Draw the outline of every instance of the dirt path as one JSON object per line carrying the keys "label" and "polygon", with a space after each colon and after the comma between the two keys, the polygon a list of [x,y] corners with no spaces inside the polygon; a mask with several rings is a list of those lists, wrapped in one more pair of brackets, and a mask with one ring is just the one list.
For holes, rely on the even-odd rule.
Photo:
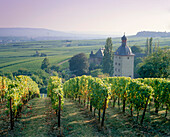
{"label": "dirt path", "polygon": [[58,62],[58,65],[61,65],[66,62],[70,60],[68,59],[63,61],[62,60],[59,64]]}
{"label": "dirt path", "polygon": [[89,137],[96,136],[103,136],[107,134],[101,131],[99,132],[96,124],[96,119],[90,114],[89,110],[87,110],[81,106],[79,106],[77,102],[72,101],[68,99],[66,99],[64,104],[64,108],[61,114],[62,117],[61,122],[61,128],[60,133],[57,126],[57,117],[54,110],[53,110],[50,102],[50,98],[37,98],[30,100],[25,106],[22,112],[22,115],[18,122],[16,120],[14,130],[9,132],[6,136],[19,137],[23,137],[21,136],[28,137],[37,137],[56,136],[60,134],[64,136],[75,136],[73,137],[80,136],[91,136]]}
{"label": "dirt path", "polygon": [[65,136],[75,136],[73,137],[80,136],[90,136],[88,137],[97,136],[103,136],[103,134],[97,131],[99,130],[95,127],[95,120],[94,118],[89,116],[87,112],[82,108],[77,105],[77,104],[73,102],[66,98],[63,111],[62,116],[62,124],[64,129],[63,134]]}
{"label": "dirt path", "polygon": [[51,111],[50,108],[50,99],[48,98],[35,98],[31,100],[25,106],[23,110],[22,115],[18,122],[15,122],[15,127],[14,131],[12,131],[7,135],[10,136],[14,136],[21,137],[19,136],[30,137],[41,137],[48,136],[50,135],[49,130],[50,132],[50,127],[51,125],[49,121],[51,121],[50,119],[49,112]]}
{"label": "dirt path", "polygon": [[[96,109],[96,117],[94,118],[93,114],[86,108],[82,105],[75,101],[69,99],[65,99],[63,111],[62,109],[61,114],[61,127],[59,131],[57,124],[57,118],[56,114],[51,105],[50,98],[34,98],[27,103],[23,108],[21,117],[15,123],[15,127],[13,131],[9,131],[7,134],[3,134],[4,136],[15,137],[51,137],[59,135],[72,137],[87,136],[89,137],[98,136],[149,136],[153,135],[168,136],[168,130],[165,129],[163,134],[163,127],[160,127],[161,133],[159,133],[155,130],[151,129],[151,131],[145,130],[146,127],[142,127],[134,123],[132,118],[127,115],[124,115],[117,107],[114,109],[110,106],[106,111],[105,126],[102,130],[99,123],[97,119],[97,115],[98,111]],[[167,120],[164,126],[168,128],[169,123]],[[9,121],[9,118],[2,117],[1,120],[5,120]],[[1,127],[1,133],[5,132],[6,128],[3,132]],[[4,125],[1,121],[0,125]],[[157,126],[161,126],[160,122]],[[6,125],[9,127],[9,124]]]}
{"label": "dirt path", "polygon": [[8,118],[9,120],[8,116],[7,116],[5,111],[7,111],[6,104],[7,106],[7,102],[5,101],[3,102],[1,102],[0,105],[0,136],[2,136],[6,134],[8,130],[9,121]]}

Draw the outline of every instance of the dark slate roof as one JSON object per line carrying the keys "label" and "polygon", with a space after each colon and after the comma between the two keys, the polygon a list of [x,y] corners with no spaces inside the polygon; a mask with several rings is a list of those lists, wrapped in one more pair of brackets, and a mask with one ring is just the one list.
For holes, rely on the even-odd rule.
{"label": "dark slate roof", "polygon": [[103,57],[104,55],[104,48],[101,48],[96,52],[95,57]]}
{"label": "dark slate roof", "polygon": [[125,35],[120,39],[123,40],[127,40],[126,36]]}
{"label": "dark slate roof", "polygon": [[131,50],[130,47],[121,45],[117,50],[116,49],[115,55],[126,55],[124,56],[129,55],[134,55]]}
{"label": "dark slate roof", "polygon": [[134,55],[131,50],[131,48],[126,45],[126,41],[127,39],[125,35],[121,38],[122,42],[122,43],[120,47],[116,50],[115,55],[119,55],[126,56],[130,55],[134,56]]}

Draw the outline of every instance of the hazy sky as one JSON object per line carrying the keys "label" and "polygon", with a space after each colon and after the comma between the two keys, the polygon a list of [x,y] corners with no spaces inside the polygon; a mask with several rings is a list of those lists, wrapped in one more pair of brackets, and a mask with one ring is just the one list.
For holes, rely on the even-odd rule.
{"label": "hazy sky", "polygon": [[170,0],[0,0],[0,27],[19,27],[40,28],[44,28],[62,31],[97,32],[106,32],[104,33],[117,32],[121,33],[126,32],[127,35],[134,34],[139,31],[145,30],[154,31],[165,31],[170,32]]}

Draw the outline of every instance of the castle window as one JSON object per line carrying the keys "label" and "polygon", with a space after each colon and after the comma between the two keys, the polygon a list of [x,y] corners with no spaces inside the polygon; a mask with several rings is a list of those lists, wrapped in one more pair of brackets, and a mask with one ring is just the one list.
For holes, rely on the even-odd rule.
{"label": "castle window", "polygon": [[120,69],[118,69],[118,72],[120,72]]}
{"label": "castle window", "polygon": [[129,57],[126,58],[129,59]]}
{"label": "castle window", "polygon": [[121,59],[121,57],[118,58]]}
{"label": "castle window", "polygon": [[117,68],[115,68],[115,71],[117,71]]}
{"label": "castle window", "polygon": [[120,62],[118,65],[120,66]]}
{"label": "castle window", "polygon": [[117,62],[114,64],[117,65]]}

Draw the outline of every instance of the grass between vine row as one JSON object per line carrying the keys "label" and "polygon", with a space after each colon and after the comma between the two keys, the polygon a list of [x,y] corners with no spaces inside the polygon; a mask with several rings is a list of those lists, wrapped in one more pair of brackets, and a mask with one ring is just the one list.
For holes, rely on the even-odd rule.
{"label": "grass between vine row", "polygon": [[19,137],[22,136],[26,137],[31,136],[37,137],[46,136],[90,136],[88,137],[97,136],[156,136],[154,135],[161,136],[170,136],[170,113],[166,120],[163,116],[164,110],[160,111],[159,115],[152,114],[150,115],[147,113],[145,121],[143,126],[140,126],[136,121],[135,112],[133,117],[130,116],[127,107],[127,111],[124,115],[119,109],[117,105],[114,109],[110,103],[109,107],[106,111],[106,116],[105,125],[102,129],[98,120],[98,114],[97,116],[98,111],[96,109],[96,115],[94,118],[94,109],[92,114],[89,109],[83,105],[78,103],[78,101],[74,101],[69,99],[65,99],[65,103],[61,115],[61,127],[62,128],[58,129],[57,124],[57,117],[54,110],[52,108],[51,103],[49,98],[34,98],[27,103],[24,107],[22,111],[21,118],[20,117],[16,123],[15,121],[15,127],[13,131],[9,131],[9,117],[5,113],[5,102],[1,104],[0,113],[0,136],[15,136]]}

